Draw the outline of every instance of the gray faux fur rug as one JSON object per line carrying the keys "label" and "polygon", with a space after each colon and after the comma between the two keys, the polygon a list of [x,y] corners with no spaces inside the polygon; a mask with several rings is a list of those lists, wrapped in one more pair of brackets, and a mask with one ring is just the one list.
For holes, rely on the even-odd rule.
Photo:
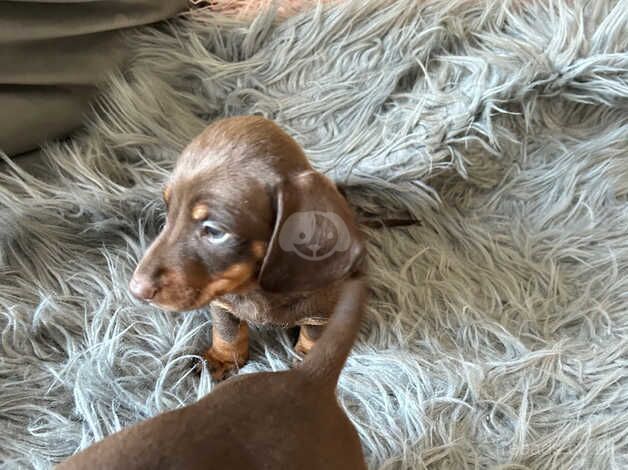
{"label": "gray faux fur rug", "polygon": [[[132,302],[125,286],[133,267],[162,221],[161,182],[180,150],[207,122],[224,115],[260,113],[276,120],[302,144],[317,167],[349,186],[352,203],[365,211],[406,210],[422,220],[420,227],[369,231],[372,298],[360,337],[340,381],[339,396],[359,431],[371,468],[515,468],[590,469],[628,467],[628,5],[626,0],[364,1],[317,9],[277,25],[269,13],[249,25],[201,12],[133,37],[139,53],[130,71],[117,75],[84,136],[46,149],[50,175],[44,182],[14,169],[0,176],[0,343],[0,456],[5,468],[43,468],[123,426],[198,399],[213,387],[209,378],[192,374],[189,358],[209,342],[211,327],[204,312],[174,315]],[[258,330],[253,333],[252,361],[242,372],[287,368],[293,360],[290,334],[276,330]]]}

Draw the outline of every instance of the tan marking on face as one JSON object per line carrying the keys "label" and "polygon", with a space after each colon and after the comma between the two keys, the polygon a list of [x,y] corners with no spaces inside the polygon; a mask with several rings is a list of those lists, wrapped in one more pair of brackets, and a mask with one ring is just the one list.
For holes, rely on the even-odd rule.
{"label": "tan marking on face", "polygon": [[163,198],[166,204],[168,204],[170,200],[171,192],[171,188],[172,187],[168,186],[164,189],[163,194]]}
{"label": "tan marking on face", "polygon": [[240,262],[234,264],[226,270],[221,273],[201,291],[195,303],[199,307],[205,305],[215,298],[221,295],[238,290],[250,284],[254,274],[255,268],[255,263],[249,262]]}
{"label": "tan marking on face", "polygon": [[197,205],[193,207],[191,215],[193,220],[198,221],[199,221],[203,220],[207,218],[209,214],[209,209],[207,205],[203,204],[197,204]]}
{"label": "tan marking on face", "polygon": [[254,241],[251,245],[251,250],[255,259],[259,260],[263,259],[266,253],[267,247],[267,243],[262,241]]}

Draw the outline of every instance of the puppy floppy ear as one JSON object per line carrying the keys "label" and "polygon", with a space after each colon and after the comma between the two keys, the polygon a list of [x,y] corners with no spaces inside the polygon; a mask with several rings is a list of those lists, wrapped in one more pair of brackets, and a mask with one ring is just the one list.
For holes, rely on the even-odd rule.
{"label": "puppy floppy ear", "polygon": [[332,181],[316,171],[306,171],[279,183],[275,193],[276,218],[273,233],[260,271],[258,282],[263,289],[276,292],[295,290],[311,290],[319,288],[342,278],[356,269],[363,258],[364,246],[353,212]]}

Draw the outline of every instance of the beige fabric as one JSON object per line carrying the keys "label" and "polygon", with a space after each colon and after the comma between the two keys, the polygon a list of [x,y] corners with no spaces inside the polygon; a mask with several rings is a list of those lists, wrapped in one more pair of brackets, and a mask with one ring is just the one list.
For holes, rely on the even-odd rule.
{"label": "beige fabric", "polygon": [[15,1],[0,1],[0,150],[12,155],[35,149],[47,139],[60,137],[78,127],[97,86],[110,70],[124,60],[126,51],[120,41],[120,31],[130,27],[151,23],[168,18],[185,9],[188,0],[51,0],[37,1],[19,0]]}

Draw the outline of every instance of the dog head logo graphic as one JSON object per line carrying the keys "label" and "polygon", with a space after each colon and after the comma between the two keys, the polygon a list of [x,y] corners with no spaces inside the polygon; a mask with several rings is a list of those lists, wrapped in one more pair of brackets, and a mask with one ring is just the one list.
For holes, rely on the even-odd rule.
{"label": "dog head logo graphic", "polygon": [[325,259],[337,252],[346,251],[351,247],[351,240],[349,231],[341,217],[332,212],[309,211],[305,212],[297,212],[289,216],[283,225],[279,237],[279,245],[285,252],[292,252],[307,260],[316,261]]}

